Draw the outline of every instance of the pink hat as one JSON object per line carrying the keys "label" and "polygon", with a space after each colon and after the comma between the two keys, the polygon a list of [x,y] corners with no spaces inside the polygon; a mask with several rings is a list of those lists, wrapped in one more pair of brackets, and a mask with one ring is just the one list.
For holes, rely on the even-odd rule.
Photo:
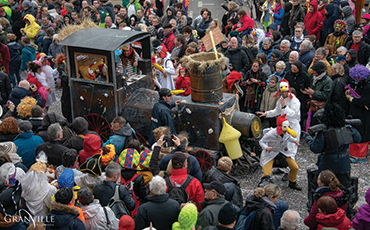
{"label": "pink hat", "polygon": [[35,60],[32,62],[40,66],[41,67],[42,67],[42,63],[39,61]]}
{"label": "pink hat", "polygon": [[362,17],[362,18],[370,20],[370,14],[364,14]]}

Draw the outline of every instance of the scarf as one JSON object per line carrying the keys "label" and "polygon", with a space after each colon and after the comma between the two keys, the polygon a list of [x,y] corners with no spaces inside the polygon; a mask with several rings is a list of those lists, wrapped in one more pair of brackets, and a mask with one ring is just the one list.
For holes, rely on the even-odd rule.
{"label": "scarf", "polygon": [[279,87],[278,83],[277,85],[273,86],[275,87],[270,87],[269,85],[268,89],[270,92],[274,92],[278,91]]}
{"label": "scarf", "polygon": [[314,87],[316,83],[320,80],[326,75],[326,71],[323,72],[323,73],[317,76],[313,75],[313,85]]}

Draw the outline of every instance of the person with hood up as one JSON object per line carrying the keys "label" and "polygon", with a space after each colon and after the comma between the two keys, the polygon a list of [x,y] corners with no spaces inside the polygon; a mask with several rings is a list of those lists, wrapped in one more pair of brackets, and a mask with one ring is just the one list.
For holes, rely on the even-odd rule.
{"label": "person with hood up", "polygon": [[[289,187],[298,190],[303,190],[297,185],[296,178],[298,171],[298,166],[294,159],[296,154],[296,148],[289,148],[288,142],[293,143],[297,146],[299,146],[299,138],[298,140],[296,132],[289,127],[289,122],[286,118],[287,114],[282,114],[284,115],[278,117],[276,122],[277,128],[269,128],[264,130],[264,134],[263,138],[259,142],[263,150],[260,163],[263,168],[263,178],[271,177],[271,171],[276,157],[281,153],[286,157],[287,164],[290,169],[289,180]],[[286,84],[281,83],[280,85],[282,93],[286,93]]]}
{"label": "person with hood up", "polygon": [[269,184],[262,188],[258,188],[254,189],[253,194],[246,200],[246,204],[245,208],[240,215],[246,215],[250,211],[256,211],[254,219],[254,224],[252,230],[269,230],[274,229],[273,216],[274,211],[276,208],[275,204],[278,200],[281,194],[281,189],[277,185],[273,184]]}
{"label": "person with hood up", "polygon": [[347,212],[340,208],[339,208],[335,201],[332,197],[323,196],[318,200],[317,204],[319,211],[319,212],[316,216],[316,220],[318,223],[317,229],[319,230],[329,228],[334,228],[340,230],[345,230],[352,229],[352,224],[350,220],[349,220],[345,213]]}
{"label": "person with hood up", "polygon": [[96,154],[100,154],[101,145],[101,141],[99,136],[92,134],[87,134],[83,143],[83,150],[80,152],[79,157],[79,161],[80,165],[86,161],[89,158]]}
{"label": "person with hood up", "polygon": [[325,18],[326,18],[324,22],[323,32],[322,34],[325,39],[329,34],[334,32],[334,23],[339,17],[339,15],[335,14],[335,10],[337,6],[334,4],[329,4],[325,6]]}
{"label": "person with hood up", "polygon": [[51,210],[49,214],[45,218],[43,222],[47,225],[46,229],[50,230],[55,229],[78,229],[85,230],[85,226],[82,221],[78,217],[79,211],[75,208],[68,205],[75,205],[75,198],[72,189],[68,187],[59,190],[55,195],[55,201],[52,201],[51,206]]}
{"label": "person with hood up", "polygon": [[21,63],[21,55],[20,55],[22,50],[21,46],[17,41],[16,42],[17,38],[14,34],[7,34],[7,38],[8,42],[7,46],[9,50],[10,57],[9,70],[9,75],[11,79],[13,87],[14,86],[16,86],[21,80],[19,72],[20,71]]}
{"label": "person with hood up", "polygon": [[317,181],[318,186],[319,186],[316,190],[314,194],[314,201],[308,216],[304,220],[304,224],[311,229],[317,229],[318,222],[316,218],[319,212],[317,203],[320,198],[324,196],[333,198],[339,208],[343,210],[347,210],[348,203],[345,199],[345,195],[341,189],[339,188],[340,184],[339,180],[337,178],[334,173],[333,174],[330,170],[326,170],[321,172],[318,176]]}
{"label": "person with hood up", "polygon": [[326,38],[324,46],[325,45],[331,45],[333,48],[333,54],[337,54],[337,48],[341,47],[346,45],[349,34],[347,28],[348,28],[347,23],[343,20],[339,19],[334,22],[334,32],[329,34]]}
{"label": "person with hood up", "polygon": [[370,188],[366,191],[365,198],[366,204],[362,205],[359,209],[352,223],[354,228],[358,230],[365,230],[370,224]]}
{"label": "person with hood up", "polygon": [[318,9],[317,9],[322,15],[325,20],[325,7],[328,3],[328,0],[320,0],[319,2]]}
{"label": "person with hood up", "polygon": [[130,0],[129,4],[125,7],[127,7],[127,13],[128,17],[131,17],[133,15],[137,16],[137,10],[142,8],[138,0]]}
{"label": "person with hood up", "polygon": [[31,42],[34,43],[35,36],[37,35],[40,29],[40,27],[37,23],[35,17],[30,14],[28,14],[24,16],[23,20],[24,20],[26,24],[25,28],[22,28],[21,30],[22,34],[28,37],[29,37]]}
{"label": "person with hood up", "polygon": [[[119,221],[116,217],[113,211],[108,206],[104,207],[100,204],[98,199],[93,199],[95,198],[91,190],[85,187],[80,189],[77,194],[78,200],[81,205],[81,209],[85,220],[85,224],[86,230],[105,229],[110,221],[110,225],[115,229],[118,229],[118,225]],[[108,215],[105,215],[105,211],[106,213]],[[108,217],[108,220],[105,218]]]}
{"label": "person with hood up", "polygon": [[317,9],[318,5],[317,1],[311,1],[309,5],[309,11],[306,15],[305,19],[304,20],[305,28],[307,31],[309,36],[310,35],[315,35],[317,40],[321,39],[320,38],[320,35],[322,31],[324,24],[324,20],[322,15]]}
{"label": "person with hood up", "polygon": [[352,49],[351,49],[347,52],[346,57],[346,63],[347,63],[349,68],[352,68],[359,64],[357,60],[356,61],[357,54],[356,50]]}
{"label": "person with hood up", "polygon": [[170,23],[171,18],[172,19],[176,19],[175,15],[176,13],[176,12],[173,6],[169,6],[167,9],[166,13],[167,11],[167,13],[162,19],[162,24]]}
{"label": "person with hood up", "polygon": [[352,8],[350,6],[346,6],[341,9],[344,22],[346,22],[348,27],[348,33],[351,34],[353,33],[354,27],[356,23],[356,21],[354,17],[352,12]]}

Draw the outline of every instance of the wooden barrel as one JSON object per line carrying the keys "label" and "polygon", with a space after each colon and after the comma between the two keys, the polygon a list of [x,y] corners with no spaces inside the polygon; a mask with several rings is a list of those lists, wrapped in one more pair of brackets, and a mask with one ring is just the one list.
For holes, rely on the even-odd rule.
{"label": "wooden barrel", "polygon": [[218,54],[218,59],[216,60],[214,53],[201,53],[189,56],[185,58],[185,62],[190,71],[191,91],[191,100],[198,102],[217,102],[223,99],[222,87],[222,70],[225,65],[225,59],[222,54]]}

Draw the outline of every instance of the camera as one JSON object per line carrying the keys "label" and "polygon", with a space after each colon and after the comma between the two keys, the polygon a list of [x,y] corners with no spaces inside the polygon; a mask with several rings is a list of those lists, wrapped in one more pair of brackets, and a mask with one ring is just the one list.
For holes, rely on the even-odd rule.
{"label": "camera", "polygon": [[174,135],[165,135],[163,139],[164,140],[163,147],[171,147],[175,146],[173,140],[172,142],[173,136]]}

